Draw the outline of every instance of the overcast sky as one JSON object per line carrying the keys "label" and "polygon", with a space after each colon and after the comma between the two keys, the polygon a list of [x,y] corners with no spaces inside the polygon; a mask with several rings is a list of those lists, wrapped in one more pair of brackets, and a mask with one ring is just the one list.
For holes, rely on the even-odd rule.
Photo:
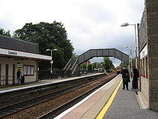
{"label": "overcast sky", "polygon": [[[144,0],[0,0],[0,28],[13,32],[18,29],[21,29],[25,24],[30,22],[34,23],[45,22],[52,22],[55,20],[64,24],[64,28],[65,27],[68,34],[68,38],[71,42],[74,48],[74,53],[79,55],[85,52],[90,49],[98,49],[115,48],[125,53],[129,54],[129,49],[123,46],[134,46],[134,27],[132,26],[124,27],[120,27],[121,24],[127,22],[133,24],[140,23],[141,19],[144,9]],[[115,59],[112,59],[114,64],[117,65],[119,61]],[[99,58],[95,58],[91,61],[99,60]]]}

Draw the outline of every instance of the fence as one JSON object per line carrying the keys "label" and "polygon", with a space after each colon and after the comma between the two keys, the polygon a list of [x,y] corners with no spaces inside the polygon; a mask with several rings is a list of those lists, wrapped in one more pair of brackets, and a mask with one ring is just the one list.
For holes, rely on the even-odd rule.
{"label": "fence", "polygon": [[52,74],[50,71],[46,70],[40,70],[38,74],[38,76],[39,80],[50,79],[55,79],[62,78],[71,77],[71,71],[67,71],[66,75],[64,70],[52,71]]}
{"label": "fence", "polygon": [[0,86],[8,85],[15,84],[15,77],[11,76],[0,76]]}

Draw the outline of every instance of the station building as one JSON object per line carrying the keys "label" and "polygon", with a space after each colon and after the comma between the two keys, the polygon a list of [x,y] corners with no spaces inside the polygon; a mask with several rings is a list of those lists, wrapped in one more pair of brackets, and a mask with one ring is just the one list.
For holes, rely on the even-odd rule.
{"label": "station building", "polygon": [[140,80],[141,92],[143,96],[144,96],[146,100],[145,103],[148,108],[152,110],[158,111],[158,1],[152,0],[145,0],[145,7],[141,22],[139,29],[139,37],[138,42],[139,46],[140,62],[140,73],[141,75]]}
{"label": "station building", "polygon": [[32,43],[17,39],[11,38],[6,36],[0,35],[0,85],[9,85],[16,84],[18,83],[17,76],[17,71],[20,69],[22,73],[22,74],[25,78],[25,82],[34,82],[38,81],[38,62],[42,60],[51,61],[52,59],[52,57],[50,56],[42,55],[38,53],[39,51],[38,44]]}

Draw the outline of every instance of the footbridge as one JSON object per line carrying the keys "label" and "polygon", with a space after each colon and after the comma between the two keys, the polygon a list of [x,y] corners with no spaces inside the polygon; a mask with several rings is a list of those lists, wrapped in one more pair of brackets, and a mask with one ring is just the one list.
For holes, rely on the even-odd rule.
{"label": "footbridge", "polygon": [[93,58],[94,57],[113,57],[118,59],[128,64],[129,62],[129,55],[126,54],[114,48],[110,48],[112,49],[91,49],[80,55],[75,59],[74,58],[69,60],[69,61],[66,66],[65,66],[63,70],[64,70],[66,74],[69,70],[70,75],[72,75],[75,71],[78,66],[83,63]]}

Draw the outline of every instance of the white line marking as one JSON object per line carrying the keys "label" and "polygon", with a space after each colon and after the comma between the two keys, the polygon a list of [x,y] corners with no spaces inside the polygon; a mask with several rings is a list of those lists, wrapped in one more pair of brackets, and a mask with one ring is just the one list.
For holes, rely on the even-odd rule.
{"label": "white line marking", "polygon": [[[80,105],[87,100],[96,93],[100,90],[105,87],[109,84],[113,82],[113,81],[116,77],[115,78],[104,85],[95,91],[85,98],[78,103],[73,106],[67,110],[63,112],[53,119],[59,119],[63,117],[67,114],[78,106]],[[118,74],[117,78],[119,76]]]}

